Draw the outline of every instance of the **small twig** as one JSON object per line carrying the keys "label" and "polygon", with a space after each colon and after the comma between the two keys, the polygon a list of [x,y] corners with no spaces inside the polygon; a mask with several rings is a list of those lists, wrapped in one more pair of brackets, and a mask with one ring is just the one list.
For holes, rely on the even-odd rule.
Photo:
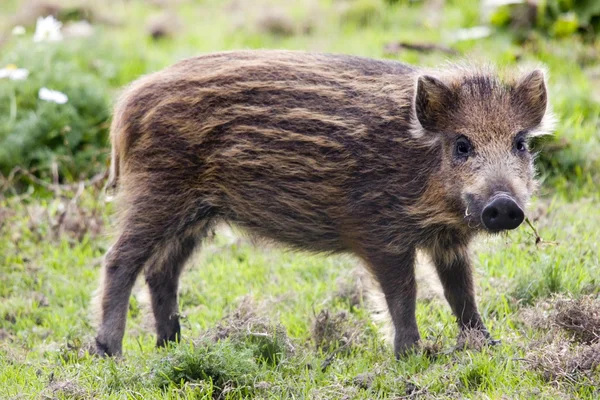
{"label": "small twig", "polygon": [[543,244],[552,245],[557,245],[560,243],[556,242],[548,241],[544,241],[540,235],[539,236],[538,232],[531,222],[527,216],[525,220],[529,226],[532,230],[535,236],[535,244],[538,245],[545,245]]}

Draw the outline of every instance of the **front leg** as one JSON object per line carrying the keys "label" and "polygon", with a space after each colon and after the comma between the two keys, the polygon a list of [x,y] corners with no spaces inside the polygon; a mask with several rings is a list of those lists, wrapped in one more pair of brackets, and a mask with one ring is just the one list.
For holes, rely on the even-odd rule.
{"label": "front leg", "polygon": [[457,319],[462,335],[465,331],[474,329],[480,331],[488,339],[491,344],[495,344],[485,326],[478,311],[475,296],[472,275],[472,268],[468,248],[464,245],[457,245],[446,247],[438,247],[430,252],[432,259],[443,287],[445,296],[453,312]]}
{"label": "front leg", "polygon": [[367,259],[372,271],[380,285],[385,297],[395,330],[394,345],[394,351],[398,359],[416,347],[420,339],[415,315],[416,303],[416,285],[414,269],[415,259],[415,249],[401,254],[378,254]]}

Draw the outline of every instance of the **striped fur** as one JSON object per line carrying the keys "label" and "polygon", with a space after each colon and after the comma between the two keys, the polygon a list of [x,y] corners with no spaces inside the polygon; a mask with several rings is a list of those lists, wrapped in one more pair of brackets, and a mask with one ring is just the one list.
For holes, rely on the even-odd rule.
{"label": "striped fur", "polygon": [[[472,236],[481,229],[476,217],[464,218],[470,206],[475,213],[496,189],[485,182],[486,176],[525,204],[534,188],[531,158],[510,156],[511,144],[517,132],[540,129],[547,105],[529,86],[545,91],[545,85],[536,75],[527,87],[519,78],[502,79],[482,70],[459,68],[437,73],[448,93],[416,91],[423,74],[436,74],[403,64],[349,56],[280,51],[243,51],[212,54],[186,60],[135,82],[125,91],[116,107],[111,132],[113,159],[109,187],[116,191],[121,218],[119,237],[107,255],[102,300],[102,320],[97,339],[100,354],[119,354],[125,325],[126,306],[134,279],[143,268],[152,295],[159,345],[179,336],[176,296],[178,278],[183,264],[214,223],[221,220],[240,226],[252,233],[300,249],[326,253],[351,252],[363,258],[382,287],[396,329],[395,350],[401,355],[419,340],[414,313],[414,262],[416,249],[425,249],[436,263],[448,299],[463,327],[484,329],[474,302],[467,247]],[[452,158],[452,146],[457,135],[468,135],[481,150],[471,163],[457,164]]]}

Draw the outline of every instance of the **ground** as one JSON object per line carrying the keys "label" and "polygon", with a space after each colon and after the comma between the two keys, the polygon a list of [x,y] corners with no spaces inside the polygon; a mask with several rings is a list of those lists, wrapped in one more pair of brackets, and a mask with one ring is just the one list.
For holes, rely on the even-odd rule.
{"label": "ground", "polygon": [[[475,336],[464,346],[457,346],[457,327],[433,277],[422,273],[417,316],[424,348],[396,362],[364,290],[366,278],[358,259],[348,256],[329,257],[293,252],[268,243],[256,242],[227,227],[220,227],[186,269],[180,286],[183,342],[166,349],[156,349],[143,281],[137,285],[130,306],[123,359],[101,359],[88,354],[94,333],[93,297],[99,281],[102,256],[111,242],[112,204],[104,201],[100,178],[90,182],[38,183],[27,190],[3,177],[0,206],[0,398],[325,398],[598,398],[600,394],[600,288],[600,222],[598,105],[594,62],[598,57],[599,46],[575,36],[553,40],[540,33],[517,39],[511,31],[496,31],[485,39],[452,42],[454,31],[479,24],[478,1],[448,1],[443,10],[426,3],[388,5],[377,1],[198,1],[111,1],[109,6],[94,9],[94,37],[83,41],[83,53],[72,58],[85,69],[90,52],[102,70],[99,79],[112,99],[125,83],[182,58],[211,51],[245,48],[280,48],[349,53],[431,66],[465,57],[513,67],[540,63],[549,71],[551,102],[560,122],[555,137],[539,145],[541,189],[527,214],[542,240],[526,224],[510,234],[479,239],[474,247],[475,276],[481,313],[494,337],[503,340],[499,346],[486,347]],[[8,33],[16,17],[30,29],[35,16],[23,15],[23,1],[8,0],[0,25]],[[389,48],[401,42],[451,46],[457,54]],[[19,48],[8,39],[7,48]]]}

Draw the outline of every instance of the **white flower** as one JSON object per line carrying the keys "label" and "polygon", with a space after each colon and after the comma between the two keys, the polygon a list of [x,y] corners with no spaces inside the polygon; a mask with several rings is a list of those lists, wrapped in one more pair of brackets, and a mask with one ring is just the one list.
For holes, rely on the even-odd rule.
{"label": "white flower", "polygon": [[67,103],[68,99],[67,95],[59,91],[51,90],[43,86],[39,91],[38,95],[39,99],[46,101],[53,102],[59,104],[63,104]]}
{"label": "white flower", "polygon": [[24,35],[26,32],[25,28],[19,24],[12,29],[12,35],[19,36]]}
{"label": "white flower", "polygon": [[18,68],[12,64],[7,66],[4,68],[0,69],[0,79],[7,78],[13,80],[23,80],[27,78],[29,74],[29,70],[22,68]]}
{"label": "white flower", "polygon": [[37,19],[36,28],[33,39],[34,42],[51,41],[61,41],[63,37],[60,30],[62,25],[62,23],[58,21],[52,16],[48,16],[44,18],[40,17]]}

